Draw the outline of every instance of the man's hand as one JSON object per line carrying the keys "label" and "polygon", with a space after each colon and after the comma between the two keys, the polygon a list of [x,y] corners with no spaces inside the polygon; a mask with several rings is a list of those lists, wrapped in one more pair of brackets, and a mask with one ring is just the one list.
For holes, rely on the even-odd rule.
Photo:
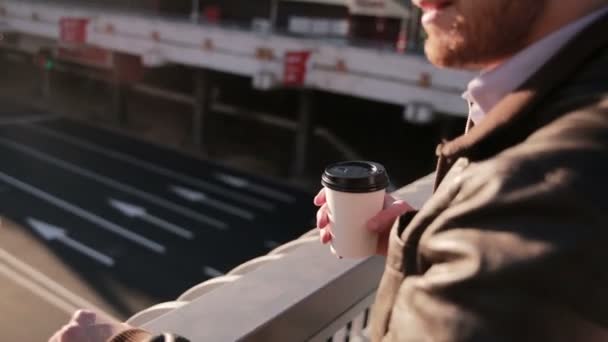
{"label": "man's hand", "polygon": [[[377,250],[377,254],[386,256],[388,245],[388,239],[391,228],[398,217],[414,209],[403,200],[397,200],[389,194],[386,194],[384,201],[384,209],[366,223],[366,227],[370,230],[379,234]],[[331,232],[331,225],[328,216],[328,207],[326,201],[325,190],[323,187],[314,199],[314,204],[320,207],[317,213],[317,226],[320,230],[320,239],[323,244],[329,243],[332,237]]]}
{"label": "man's hand", "polygon": [[99,315],[94,312],[85,310],[78,310],[74,314],[69,322],[65,325],[50,338],[49,342],[105,342],[114,335],[120,332],[131,328],[129,325],[115,321],[109,318]]}

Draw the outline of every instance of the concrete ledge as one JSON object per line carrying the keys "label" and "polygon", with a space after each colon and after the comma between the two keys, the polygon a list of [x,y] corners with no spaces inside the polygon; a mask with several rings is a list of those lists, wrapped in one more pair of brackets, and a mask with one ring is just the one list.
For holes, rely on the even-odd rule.
{"label": "concrete ledge", "polygon": [[365,298],[377,285],[383,269],[384,258],[376,257],[361,261],[346,261],[336,259],[328,250],[326,246],[312,244],[303,246],[282,258],[243,276],[239,281],[225,285],[176,310],[169,313],[145,325],[144,328],[157,332],[169,331],[178,333],[194,341],[231,341],[235,340],[292,341],[305,340],[313,336],[326,325],[339,317],[347,307],[351,306],[355,301]]}
{"label": "concrete ledge", "polygon": [[[194,341],[232,341],[236,340],[259,341],[303,341],[316,338],[334,328],[336,322],[345,321],[344,315],[351,315],[354,307],[364,302],[366,306],[376,290],[384,268],[384,258],[374,257],[363,260],[339,260],[329,252],[328,248],[320,244],[309,243],[292,250],[281,258],[268,263],[244,275],[237,281],[226,284],[183,306],[142,326],[154,332],[171,332],[180,334]],[[405,200],[418,209],[431,196],[434,176],[429,175],[393,193],[397,197]]]}

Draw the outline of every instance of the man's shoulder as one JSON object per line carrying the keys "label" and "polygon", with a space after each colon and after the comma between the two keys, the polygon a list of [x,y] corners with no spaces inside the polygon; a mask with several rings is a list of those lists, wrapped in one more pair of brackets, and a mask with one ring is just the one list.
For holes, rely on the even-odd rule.
{"label": "man's shoulder", "polygon": [[523,144],[525,145],[541,143],[543,141],[582,143],[595,141],[597,143],[602,142],[607,144],[603,147],[608,148],[608,91],[601,93],[580,94],[577,96],[563,97],[555,101],[546,109],[547,113],[542,117],[547,119],[547,123],[543,125],[528,138]]}
{"label": "man's shoulder", "polygon": [[[568,80],[560,84],[547,94],[542,103],[541,111],[545,116],[554,117],[567,112],[577,111],[582,109],[591,110],[606,108],[606,100],[608,97],[608,68],[608,45],[595,53],[584,63],[580,67]],[[557,73],[562,72],[559,70],[551,70],[551,72]],[[576,54],[576,51],[571,51],[572,54]]]}
{"label": "man's shoulder", "polygon": [[[469,195],[461,195],[462,198],[480,192],[481,187],[494,187],[503,191],[519,191],[523,189],[543,187],[545,192],[551,187],[568,187],[577,192],[595,192],[590,189],[608,191],[608,182],[605,181],[608,176],[608,93],[601,98],[595,98],[592,102],[588,99],[561,111],[552,119],[533,132],[527,139],[508,148],[488,159],[466,163],[466,167],[451,169],[446,178],[448,187],[454,189],[455,184],[452,180],[457,180],[458,186],[471,190]],[[561,175],[560,182],[554,183],[546,181],[556,174]]]}

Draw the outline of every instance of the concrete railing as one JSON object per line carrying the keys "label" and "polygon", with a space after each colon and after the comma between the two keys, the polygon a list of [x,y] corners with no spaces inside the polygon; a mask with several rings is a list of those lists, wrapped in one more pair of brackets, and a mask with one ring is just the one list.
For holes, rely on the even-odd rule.
{"label": "concrete railing", "polygon": [[[267,256],[252,260],[236,268],[232,274],[212,279],[189,290],[174,302],[162,303],[134,315],[129,322],[155,332],[174,332],[195,341],[329,341],[365,341],[369,313],[384,266],[384,258],[374,257],[363,260],[339,260],[314,238],[317,234],[315,229],[300,238],[276,249]],[[431,196],[434,176],[430,175],[392,193],[397,197],[405,200],[417,209]]]}

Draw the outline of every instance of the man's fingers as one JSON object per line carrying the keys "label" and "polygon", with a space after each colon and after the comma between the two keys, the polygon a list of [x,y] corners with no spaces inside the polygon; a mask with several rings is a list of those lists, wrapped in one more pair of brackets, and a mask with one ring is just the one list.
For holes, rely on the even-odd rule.
{"label": "man's fingers", "polygon": [[71,320],[83,326],[95,324],[96,320],[96,315],[93,311],[84,310],[80,309],[82,310],[77,310],[73,315]]}
{"label": "man's fingers", "polygon": [[313,203],[317,206],[322,206],[326,201],[325,188],[322,188],[319,192],[314,198]]}
{"label": "man's fingers", "polygon": [[329,227],[320,230],[320,239],[321,243],[325,244],[329,243],[332,239],[332,235]]}
{"label": "man's fingers", "polygon": [[317,227],[320,228],[324,228],[329,223],[328,208],[327,204],[323,204],[319,210],[318,210],[316,215]]}
{"label": "man's fingers", "polygon": [[412,207],[406,202],[402,200],[398,200],[390,194],[387,193],[385,196],[384,201],[383,209],[385,209],[392,205],[393,203],[398,202],[404,203],[411,209],[409,210],[414,210],[413,207]]}
{"label": "man's fingers", "polygon": [[62,334],[62,330],[58,330],[49,338],[48,342],[60,342],[61,334]]}
{"label": "man's fingers", "polygon": [[332,237],[329,225],[329,221],[328,208],[326,201],[325,188],[322,188],[319,192],[315,197],[313,201],[315,205],[320,206],[319,210],[318,210],[316,215],[317,227],[320,229],[319,236],[321,243],[326,244],[330,242]]}
{"label": "man's fingers", "polygon": [[396,218],[412,210],[411,206],[405,202],[401,200],[397,200],[381,211],[373,218],[368,222],[367,226],[369,230],[380,232],[390,228]]}
{"label": "man's fingers", "polygon": [[62,328],[59,332],[57,336],[59,342],[69,342],[84,341],[88,341],[84,335],[81,327],[74,322],[72,322]]}

